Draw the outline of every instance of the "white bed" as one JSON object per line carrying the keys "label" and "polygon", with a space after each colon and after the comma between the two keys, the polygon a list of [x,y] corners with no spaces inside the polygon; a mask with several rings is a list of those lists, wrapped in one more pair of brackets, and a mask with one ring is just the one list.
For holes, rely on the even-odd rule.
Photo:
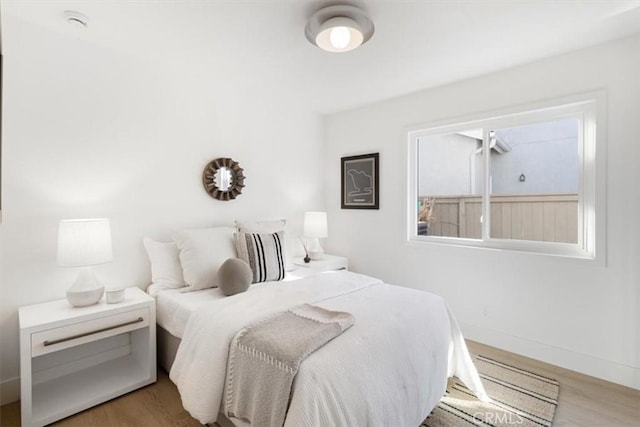
{"label": "white bed", "polygon": [[[209,288],[198,291],[184,292],[182,288],[170,289],[152,283],[147,288],[147,293],[156,299],[156,309],[158,362],[160,366],[169,372],[173,363],[189,317],[200,307],[216,300],[227,298],[218,288]],[[315,273],[308,269],[299,268],[286,273],[284,282],[300,279]],[[264,287],[265,283],[251,285]]]}
{"label": "white bed", "polygon": [[[149,292],[157,298],[157,324],[172,337],[159,338],[159,347],[166,347],[166,338],[172,339],[173,349],[182,340],[170,373],[180,392],[184,406],[195,418],[204,423],[216,422],[221,408],[229,343],[238,330],[271,315],[304,303],[311,303],[327,309],[350,312],[355,318],[355,325],[344,333],[308,357],[302,364],[294,382],[285,426],[349,425],[354,426],[419,425],[444,393],[447,376],[456,375],[482,398],[486,397],[455,320],[441,298],[425,292],[385,284],[376,279],[345,271],[317,274],[301,279],[252,285],[247,292],[225,298],[217,288],[185,293],[175,290],[164,290],[156,293],[150,285]],[[243,420],[231,419],[235,425],[247,425]],[[172,361],[168,360],[162,365],[171,366]]]}

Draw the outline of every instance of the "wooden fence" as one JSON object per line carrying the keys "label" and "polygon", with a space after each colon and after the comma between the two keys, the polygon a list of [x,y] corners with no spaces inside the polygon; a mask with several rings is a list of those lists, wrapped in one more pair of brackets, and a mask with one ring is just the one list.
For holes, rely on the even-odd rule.
{"label": "wooden fence", "polygon": [[[491,223],[490,236],[495,238],[555,242],[577,243],[578,223],[578,194],[538,194],[536,195],[503,195],[491,197]],[[482,213],[482,198],[478,196],[440,196],[434,198],[434,205],[428,235],[437,236],[472,238],[481,238],[482,234],[480,220]]]}

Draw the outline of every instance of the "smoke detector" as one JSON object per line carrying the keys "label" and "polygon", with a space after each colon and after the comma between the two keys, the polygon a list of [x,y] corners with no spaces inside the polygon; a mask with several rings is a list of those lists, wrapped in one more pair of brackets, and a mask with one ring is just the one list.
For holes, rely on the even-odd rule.
{"label": "smoke detector", "polygon": [[88,17],[81,13],[76,11],[67,10],[64,13],[67,23],[74,26],[74,27],[82,29],[88,27]]}

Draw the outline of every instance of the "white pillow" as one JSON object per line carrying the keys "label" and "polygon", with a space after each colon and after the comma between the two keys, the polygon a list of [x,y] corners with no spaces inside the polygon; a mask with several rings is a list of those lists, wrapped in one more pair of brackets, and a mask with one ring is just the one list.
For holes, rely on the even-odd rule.
{"label": "white pillow", "polygon": [[296,251],[293,250],[295,242],[292,242],[286,230],[286,219],[279,220],[246,221],[235,221],[236,229],[239,233],[246,233],[271,234],[280,232],[284,232],[284,238],[285,242],[284,249],[284,256],[286,260],[285,271],[291,271],[295,269],[295,265],[293,259],[293,255]]}
{"label": "white pillow", "polygon": [[[285,230],[287,222],[285,218],[280,220],[274,220],[252,221],[235,221],[235,225],[238,232],[245,233],[276,233]],[[257,230],[255,231],[244,231],[247,230]]]}
{"label": "white pillow", "polygon": [[286,264],[283,253],[283,247],[284,231],[280,231],[275,233],[246,233],[238,232],[234,234],[237,253],[239,258],[248,264],[252,272],[252,283],[272,281],[279,281],[285,279],[285,266]]}
{"label": "white pillow", "polygon": [[184,287],[185,285],[183,278],[182,268],[180,263],[178,246],[173,242],[159,242],[145,236],[143,243],[148,255],[151,265],[151,271],[152,283],[155,289],[174,289]]}
{"label": "white pillow", "polygon": [[231,227],[216,227],[212,228],[183,230],[174,235],[174,240],[180,252],[180,259],[184,280],[187,286],[182,292],[199,290],[218,286],[218,268],[229,258],[236,258],[236,253],[233,234],[235,230]]}

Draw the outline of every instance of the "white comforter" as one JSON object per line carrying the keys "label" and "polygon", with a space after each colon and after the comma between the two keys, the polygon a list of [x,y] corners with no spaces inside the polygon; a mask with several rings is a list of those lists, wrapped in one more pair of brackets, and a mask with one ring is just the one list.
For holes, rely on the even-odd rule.
{"label": "white comforter", "polygon": [[[307,358],[302,364],[294,381],[293,392],[285,426],[418,426],[430,412],[444,393],[448,376],[456,375],[482,399],[487,399],[455,320],[441,298],[429,293],[385,284],[376,279],[344,271],[323,273],[291,282],[254,285],[247,292],[212,302],[200,308],[189,320],[170,375],[180,392],[184,407],[201,423],[211,423],[217,419],[223,392],[229,344],[237,331],[268,316],[304,303],[311,303],[330,310],[347,311],[355,317],[354,326]],[[233,419],[236,424],[246,424]]]}

